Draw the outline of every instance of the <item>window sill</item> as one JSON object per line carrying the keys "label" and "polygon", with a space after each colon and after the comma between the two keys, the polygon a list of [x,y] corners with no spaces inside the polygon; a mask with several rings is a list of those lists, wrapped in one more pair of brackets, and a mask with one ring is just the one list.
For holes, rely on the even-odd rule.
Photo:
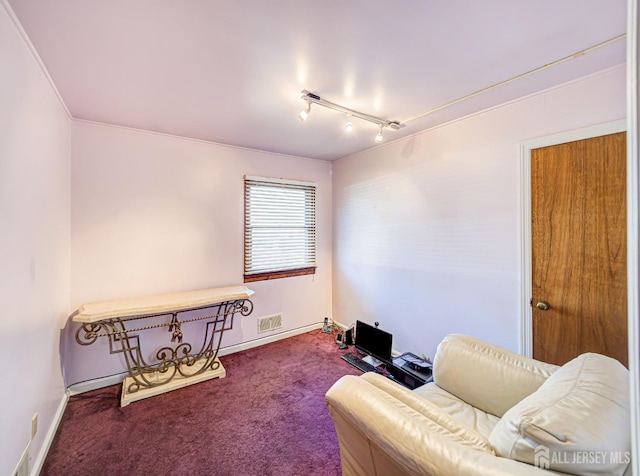
{"label": "window sill", "polygon": [[277,271],[261,273],[257,274],[245,275],[244,280],[245,283],[265,280],[278,279],[282,278],[299,276],[315,274],[316,267],[311,267],[309,268],[297,269],[293,270]]}

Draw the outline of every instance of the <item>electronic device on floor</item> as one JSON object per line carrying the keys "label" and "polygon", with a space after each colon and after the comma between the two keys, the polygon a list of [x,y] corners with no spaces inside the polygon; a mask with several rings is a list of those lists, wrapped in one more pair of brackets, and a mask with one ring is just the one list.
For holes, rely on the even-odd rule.
{"label": "electronic device on floor", "polygon": [[387,332],[375,327],[361,321],[356,321],[354,344],[357,350],[366,356],[361,358],[354,354],[350,353],[345,354],[341,357],[349,363],[364,372],[372,371],[381,372],[377,367],[382,365],[391,363],[392,335]]}
{"label": "electronic device on floor", "polygon": [[354,325],[351,325],[344,333],[344,343],[346,346],[350,346],[354,345]]}
{"label": "electronic device on floor", "polygon": [[400,356],[410,368],[418,371],[425,372],[432,368],[431,362],[408,352]]}
{"label": "electronic device on floor", "polygon": [[409,352],[407,352],[393,359],[392,365],[387,366],[387,370],[396,381],[411,389],[419,387],[432,380],[432,363]]}
{"label": "electronic device on floor", "polygon": [[[408,352],[392,359],[392,334],[377,328],[377,322],[375,327],[361,321],[356,321],[355,328],[354,344],[357,350],[367,357],[361,358],[352,353],[342,354],[342,359],[364,372],[372,372],[383,373],[379,368],[383,363],[386,368],[389,377],[408,388],[413,389],[419,387],[432,380],[432,366],[431,362],[412,353]],[[340,342],[344,343],[345,337],[344,335],[339,338]]]}
{"label": "electronic device on floor", "polygon": [[363,372],[376,372],[380,373],[381,371],[369,363],[352,353],[346,353],[342,355],[342,359],[353,366],[357,368]]}
{"label": "electronic device on floor", "polygon": [[348,348],[348,346],[345,341],[345,334],[342,332],[338,332],[336,335],[336,342],[339,346],[340,351]]}
{"label": "electronic device on floor", "polygon": [[391,363],[392,341],[392,334],[358,320],[355,327],[355,339],[354,344],[357,350],[366,355],[364,360],[377,368],[384,363]]}

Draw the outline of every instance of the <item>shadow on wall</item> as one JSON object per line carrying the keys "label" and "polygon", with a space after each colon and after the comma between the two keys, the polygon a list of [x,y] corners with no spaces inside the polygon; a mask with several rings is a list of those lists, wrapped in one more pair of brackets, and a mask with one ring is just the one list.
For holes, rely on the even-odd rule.
{"label": "shadow on wall", "polygon": [[415,134],[414,134],[407,139],[404,144],[401,152],[401,156],[404,158],[411,158],[415,149],[417,139],[417,135]]}

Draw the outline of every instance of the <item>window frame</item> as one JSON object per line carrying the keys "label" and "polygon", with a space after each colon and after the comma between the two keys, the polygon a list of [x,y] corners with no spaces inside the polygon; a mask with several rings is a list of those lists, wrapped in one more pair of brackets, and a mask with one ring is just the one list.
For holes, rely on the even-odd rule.
{"label": "window frame", "polygon": [[[244,237],[243,250],[244,254],[243,275],[245,283],[259,281],[315,274],[317,266],[317,245],[316,222],[317,208],[316,204],[317,184],[313,182],[309,182],[244,175]],[[249,188],[253,186],[259,186],[261,184],[281,190],[301,189],[311,193],[311,210],[304,208],[305,221],[310,218],[312,223],[303,226],[307,231],[309,238],[305,240],[304,252],[311,250],[309,261],[303,266],[292,268],[272,269],[264,271],[251,271],[248,266],[252,259],[249,255],[254,251],[251,231],[253,227],[249,226],[249,216],[251,206]]]}

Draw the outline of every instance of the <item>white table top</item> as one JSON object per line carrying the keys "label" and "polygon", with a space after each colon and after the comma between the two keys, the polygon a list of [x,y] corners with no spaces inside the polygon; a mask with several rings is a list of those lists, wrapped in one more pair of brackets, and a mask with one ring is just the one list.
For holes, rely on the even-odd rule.
{"label": "white table top", "polygon": [[88,303],[81,306],[73,317],[73,321],[77,322],[90,323],[117,317],[127,317],[166,313],[205,307],[221,302],[250,298],[255,292],[242,285],[206,289],[186,292],[180,292],[149,296],[112,300]]}

